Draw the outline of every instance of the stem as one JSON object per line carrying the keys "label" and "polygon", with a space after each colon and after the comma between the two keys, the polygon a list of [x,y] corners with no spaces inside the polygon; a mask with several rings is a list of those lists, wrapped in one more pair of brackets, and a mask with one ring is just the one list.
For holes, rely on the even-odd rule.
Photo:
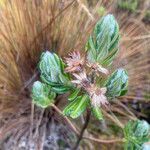
{"label": "stem", "polygon": [[[57,108],[59,107],[57,107],[60,101],[60,97],[59,99],[57,94],[56,99],[54,103],[54,104]],[[56,111],[57,110],[53,108],[53,112],[51,114],[50,118],[51,120],[53,116],[54,117]]]}
{"label": "stem", "polygon": [[55,108],[55,111],[59,113],[59,114],[63,116],[63,118],[67,121],[65,122],[69,122],[68,123],[74,132],[78,135],[79,135],[79,132],[78,131],[69,119],[65,116],[64,115],[62,111],[56,106],[53,104],[51,104],[51,106],[54,110]]}
{"label": "stem", "polygon": [[36,127],[35,132],[33,137],[36,138],[34,137],[38,137],[39,132],[38,134],[39,130],[39,128],[43,118],[43,116],[45,109],[42,109],[39,120],[38,121],[36,125]]}
{"label": "stem", "polygon": [[83,136],[83,138],[89,140],[100,143],[104,144],[117,143],[124,143],[125,141],[125,139],[107,139],[105,140],[96,138],[89,136],[90,137]]}
{"label": "stem", "polygon": [[33,130],[33,126],[34,112],[34,103],[31,103],[31,111],[30,124],[31,122],[30,128],[30,132],[29,139],[30,143],[31,143],[33,136],[33,132],[32,134]]}
{"label": "stem", "polygon": [[124,126],[116,117],[112,112],[110,113],[114,116],[113,117],[104,110],[102,109],[103,114],[116,124],[122,129],[124,128]]}
{"label": "stem", "polygon": [[90,118],[91,114],[91,111],[87,109],[87,113],[85,122],[83,127],[81,131],[77,141],[74,148],[73,149],[73,150],[77,150],[81,140],[82,140],[84,132],[86,129],[89,123]]}
{"label": "stem", "polygon": [[[117,143],[121,142],[125,142],[125,140],[123,139],[108,139],[104,140],[106,139],[101,139],[95,138],[91,136],[85,136],[83,135],[82,137],[87,140],[93,141],[96,142],[105,144],[112,143],[116,143],[117,141]],[[62,114],[62,116],[70,126],[76,135],[79,137],[80,134],[78,130],[67,117],[63,115],[63,113],[58,107],[53,104],[51,104],[51,107],[57,111],[55,112],[58,112],[61,116]]]}

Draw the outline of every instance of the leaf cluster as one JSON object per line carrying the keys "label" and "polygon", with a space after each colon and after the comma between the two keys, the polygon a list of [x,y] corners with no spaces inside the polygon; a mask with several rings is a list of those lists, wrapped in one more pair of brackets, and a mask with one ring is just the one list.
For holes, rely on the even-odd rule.
{"label": "leaf cluster", "polygon": [[126,150],[144,150],[144,147],[147,147],[144,143],[149,141],[150,137],[150,126],[146,121],[142,120],[143,121],[139,120],[135,120],[137,121],[129,121],[124,128],[124,135],[126,140],[125,147]]}
{"label": "leaf cluster", "polygon": [[[70,116],[72,118],[77,118],[89,107],[93,113],[96,118],[100,120],[103,118],[102,115],[101,108],[91,104],[91,100],[89,94],[81,88],[77,87],[71,82],[72,78],[71,74],[64,72],[66,65],[63,61],[57,54],[47,51],[42,53],[39,64],[40,77],[42,82],[36,81],[33,85],[32,92],[32,96],[33,102],[39,106],[44,108],[48,107],[52,103],[53,103],[55,98],[57,94],[63,94],[69,92],[69,96],[68,99],[69,103],[64,110],[64,115]],[[113,15],[109,14],[105,16],[99,21],[98,21],[93,30],[93,31],[86,44],[85,49],[87,63],[95,63],[102,66],[110,66],[118,51],[120,34],[119,36],[119,28],[118,24]],[[118,69],[113,73],[109,76],[105,82],[105,86],[107,87],[107,91],[106,96],[111,99],[123,95],[127,92],[128,78],[127,72],[123,69]],[[103,85],[98,85],[101,86]]]}

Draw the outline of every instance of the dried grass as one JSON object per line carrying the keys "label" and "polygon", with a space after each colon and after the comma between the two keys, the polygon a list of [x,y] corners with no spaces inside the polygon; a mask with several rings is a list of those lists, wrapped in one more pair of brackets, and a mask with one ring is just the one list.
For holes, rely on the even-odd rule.
{"label": "dried grass", "polygon": [[[108,11],[115,13],[119,21],[119,24],[121,29],[122,39],[120,47],[121,50],[118,57],[115,62],[114,68],[119,66],[124,67],[128,70],[130,79],[129,84],[129,91],[128,96],[134,99],[141,97],[140,98],[144,99],[144,94],[150,92],[150,77],[148,74],[150,69],[149,60],[150,53],[148,52],[150,45],[149,34],[142,23],[132,19],[128,19],[127,15],[121,14],[117,15],[115,11],[113,11],[113,6],[103,1],[97,3],[93,8],[88,8],[88,1],[80,1],[70,0],[66,1],[52,0],[15,0],[11,1],[6,1],[4,6],[0,8],[0,84],[0,140],[4,140],[8,136],[13,138],[19,141],[20,137],[26,135],[28,138],[36,128],[36,135],[38,131],[42,142],[44,138],[46,131],[46,126],[50,121],[51,111],[47,110],[42,116],[39,115],[41,111],[36,107],[31,117],[31,103],[30,92],[31,86],[34,80],[38,79],[37,63],[41,54],[44,50],[52,50],[64,57],[67,53],[75,48],[81,50],[83,49],[85,42],[95,23],[98,18],[97,9],[102,5],[107,5]],[[63,120],[56,116],[55,117],[63,124]],[[39,133],[40,127],[43,133]],[[114,110],[122,113],[118,109]],[[40,147],[44,147],[42,143]],[[142,37],[147,37],[146,39]],[[32,138],[30,138],[31,142]]]}

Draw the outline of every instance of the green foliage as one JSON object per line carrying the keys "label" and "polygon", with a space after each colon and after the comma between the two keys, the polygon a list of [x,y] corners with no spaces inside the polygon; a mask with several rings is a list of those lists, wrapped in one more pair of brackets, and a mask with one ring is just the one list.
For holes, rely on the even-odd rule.
{"label": "green foliage", "polygon": [[150,139],[149,134],[150,136],[150,125],[145,121],[135,120],[137,121],[129,121],[124,128],[124,135],[126,140],[125,147],[126,150],[142,150],[144,145],[142,145]]}
{"label": "green foliage", "polygon": [[76,118],[80,116],[85,110],[89,103],[89,96],[85,94],[86,95],[78,96],[65,108],[63,112],[64,114],[73,118]]}
{"label": "green foliage", "polygon": [[101,16],[105,14],[106,12],[106,8],[102,6],[100,6],[98,10],[98,14]]}
{"label": "green foliage", "polygon": [[54,53],[51,53],[47,51],[42,54],[41,59],[39,64],[40,74],[41,72],[41,77],[42,81],[50,85],[51,86],[53,91],[59,94],[61,94],[67,92],[71,87],[71,83],[69,79],[69,75],[65,73],[64,72],[64,64],[62,60]]}
{"label": "green foliage", "polygon": [[125,95],[127,92],[128,80],[128,76],[126,70],[122,69],[119,69],[115,71],[115,72],[111,74],[106,83],[107,91],[106,93],[107,97],[112,98],[113,98]]}
{"label": "green foliage", "polygon": [[92,112],[97,119],[99,120],[103,120],[103,116],[101,110],[101,108],[97,107],[93,107],[92,105]]}
{"label": "green foliage", "polygon": [[50,104],[54,102],[54,98],[56,97],[56,94],[50,90],[52,89],[47,85],[43,83],[39,82],[41,81],[37,81],[35,82],[34,83],[32,89],[32,98],[34,103],[39,106],[43,108],[45,108],[49,106]]}
{"label": "green foliage", "polygon": [[139,2],[139,0],[122,0],[118,1],[118,7],[122,9],[132,11],[130,12],[135,12],[137,10]]}
{"label": "green foliage", "polygon": [[76,99],[81,89],[80,88],[76,88],[70,95],[68,98],[69,101],[72,101]]}
{"label": "green foliage", "polygon": [[[64,114],[71,117],[72,118],[76,118],[78,117],[83,113],[90,103],[90,99],[88,95],[80,93],[81,89],[79,88],[75,88],[77,89],[74,89],[72,93],[69,95],[68,100],[71,101],[69,105],[64,109]],[[93,114],[98,120],[102,120],[103,118],[103,116],[100,108],[98,107],[91,106],[91,110]]]}
{"label": "green foliage", "polygon": [[96,25],[93,32],[88,41],[86,45],[87,55],[89,61],[93,63],[97,63],[96,62],[102,65],[107,66],[111,64],[118,50],[119,38],[119,27],[113,15],[108,14],[108,15],[102,18]]}
{"label": "green foliage", "polygon": [[[128,11],[132,13],[132,14],[139,15],[139,11],[137,10],[139,10],[141,5],[144,5],[141,3],[145,0],[141,1],[143,0],[119,0],[117,4],[119,9],[126,11]],[[146,10],[145,11],[143,21],[147,22],[148,24],[150,21],[150,10],[148,9]]]}
{"label": "green foliage", "polygon": [[[65,65],[61,59],[55,53],[51,53],[47,51],[42,54],[39,65],[39,68],[41,76],[40,76],[43,83],[39,81],[34,82],[32,89],[32,97],[33,101],[36,105],[40,107],[45,108],[51,105],[54,101],[56,94],[61,94],[65,93],[69,91],[70,93],[69,98],[68,96],[69,103],[63,111],[64,115],[69,116],[74,119],[78,117],[89,107],[94,115],[98,120],[102,120],[103,116],[101,110],[101,106],[106,106],[107,102],[107,98],[111,99],[117,97],[125,95],[127,91],[128,81],[128,76],[126,70],[122,69],[118,69],[109,76],[104,85],[103,86],[101,81],[99,86],[96,80],[92,73],[87,76],[87,65],[81,67],[81,63],[79,63],[82,59],[80,55],[73,54],[72,56],[70,55],[68,66],[71,68],[77,67],[81,68],[79,73],[78,71],[74,72],[70,71],[70,75],[71,75],[76,79],[71,82],[72,79],[70,78],[69,74],[64,72]],[[100,20],[96,25],[93,32],[88,41],[86,46],[87,54],[87,58],[86,63],[91,64],[88,62],[96,63],[97,66],[107,66],[111,64],[118,50],[119,36],[119,28],[117,23],[115,19],[112,15],[107,15]],[[136,120],[138,121],[131,121],[123,128],[124,134],[125,144],[124,146],[126,150],[146,150],[147,148],[146,142],[148,142],[149,138],[150,125],[145,121]],[[92,71],[98,69],[92,63],[93,67],[89,67]],[[99,76],[96,72],[95,76]],[[107,87],[107,92],[105,91]],[[104,78],[102,76],[100,78]]]}
{"label": "green foliage", "polygon": [[150,22],[150,10],[147,10],[145,13],[145,15],[144,20]]}
{"label": "green foliage", "polygon": [[[63,114],[75,118],[79,117],[87,108],[87,107],[91,108],[92,113],[98,120],[102,120],[103,117],[100,106],[107,102],[106,95],[108,98],[112,98],[124,95],[127,92],[128,76],[125,70],[119,69],[112,74],[108,79],[105,85],[107,88],[107,93],[105,94],[106,90],[101,91],[100,87],[102,87],[102,81],[99,85],[94,77],[94,82],[92,81],[93,77],[92,74],[88,75],[87,74],[86,66],[80,64],[84,63],[85,59],[80,56],[80,52],[77,56],[75,53],[69,55],[69,61],[66,61],[66,65],[70,68],[81,68],[80,72],[76,71],[67,73],[64,70],[66,66],[65,65],[61,58],[60,58],[54,53],[47,51],[42,53],[39,64],[40,76],[43,83],[38,81],[34,83],[32,91],[32,96],[34,103],[41,107],[45,108],[49,106],[54,100],[56,94],[63,94],[67,92],[71,92],[68,98],[69,102],[68,106],[64,109]],[[115,56],[118,51],[119,35],[119,27],[113,15],[108,14],[99,21],[96,25],[92,34],[88,40],[86,46],[87,58],[86,60],[88,64],[93,65],[90,69],[96,69],[97,65],[98,67],[105,66],[109,66],[112,62]],[[71,82],[71,75],[74,76],[76,82]],[[96,64],[95,68],[93,66]],[[97,78],[99,76],[96,74]],[[90,64],[90,63],[94,63],[94,64]]]}

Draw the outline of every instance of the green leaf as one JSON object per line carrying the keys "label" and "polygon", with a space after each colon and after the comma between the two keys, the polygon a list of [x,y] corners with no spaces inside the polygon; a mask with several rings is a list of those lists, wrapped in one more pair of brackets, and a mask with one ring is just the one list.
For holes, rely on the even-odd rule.
{"label": "green leaf", "polygon": [[61,86],[57,87],[52,87],[52,91],[56,92],[54,93],[62,94],[68,92],[70,89],[70,87],[64,86]]}
{"label": "green leaf", "polygon": [[80,88],[76,88],[68,98],[69,101],[72,101],[76,99],[81,89]]}
{"label": "green leaf", "polygon": [[32,89],[32,99],[33,101],[36,105],[41,107],[44,108],[48,107],[51,103],[53,103],[56,96],[56,95],[55,93],[51,91],[51,87],[45,84],[40,82],[41,81],[37,81],[35,82],[34,83]]}
{"label": "green leaf", "polygon": [[105,85],[107,88],[106,96],[109,98],[113,98],[125,95],[127,93],[128,83],[128,76],[126,70],[125,70],[121,68],[117,70],[113,73],[112,73],[106,82]]}
{"label": "green leaf", "polygon": [[97,119],[99,120],[103,120],[103,116],[100,108],[98,107],[92,107],[92,112]]}
{"label": "green leaf", "polygon": [[66,92],[70,89],[72,85],[69,79],[69,75],[65,73],[64,72],[64,64],[62,60],[54,53],[52,53],[48,51],[46,51],[41,55],[40,64],[39,62],[39,67],[41,75],[41,77],[42,81],[50,85],[54,91],[55,92],[59,94],[65,93]]}
{"label": "green leaf", "polygon": [[66,107],[63,112],[66,116],[70,116],[72,118],[76,118],[80,116],[85,110],[88,105],[89,101],[89,99],[88,95],[82,95],[84,96],[79,96]]}
{"label": "green leaf", "polygon": [[150,129],[150,125],[145,121],[135,120],[137,121],[130,121],[125,125],[124,130],[124,134],[126,141],[125,145],[124,145],[126,150],[141,150],[143,149],[143,145],[144,143],[149,141]]}
{"label": "green leaf", "polygon": [[91,36],[90,36],[88,41],[86,45],[87,55],[88,61],[94,63],[98,63],[102,65],[107,66],[111,64],[115,56],[118,51],[119,37],[119,28],[118,24],[113,15],[109,14],[104,17],[97,23]]}

